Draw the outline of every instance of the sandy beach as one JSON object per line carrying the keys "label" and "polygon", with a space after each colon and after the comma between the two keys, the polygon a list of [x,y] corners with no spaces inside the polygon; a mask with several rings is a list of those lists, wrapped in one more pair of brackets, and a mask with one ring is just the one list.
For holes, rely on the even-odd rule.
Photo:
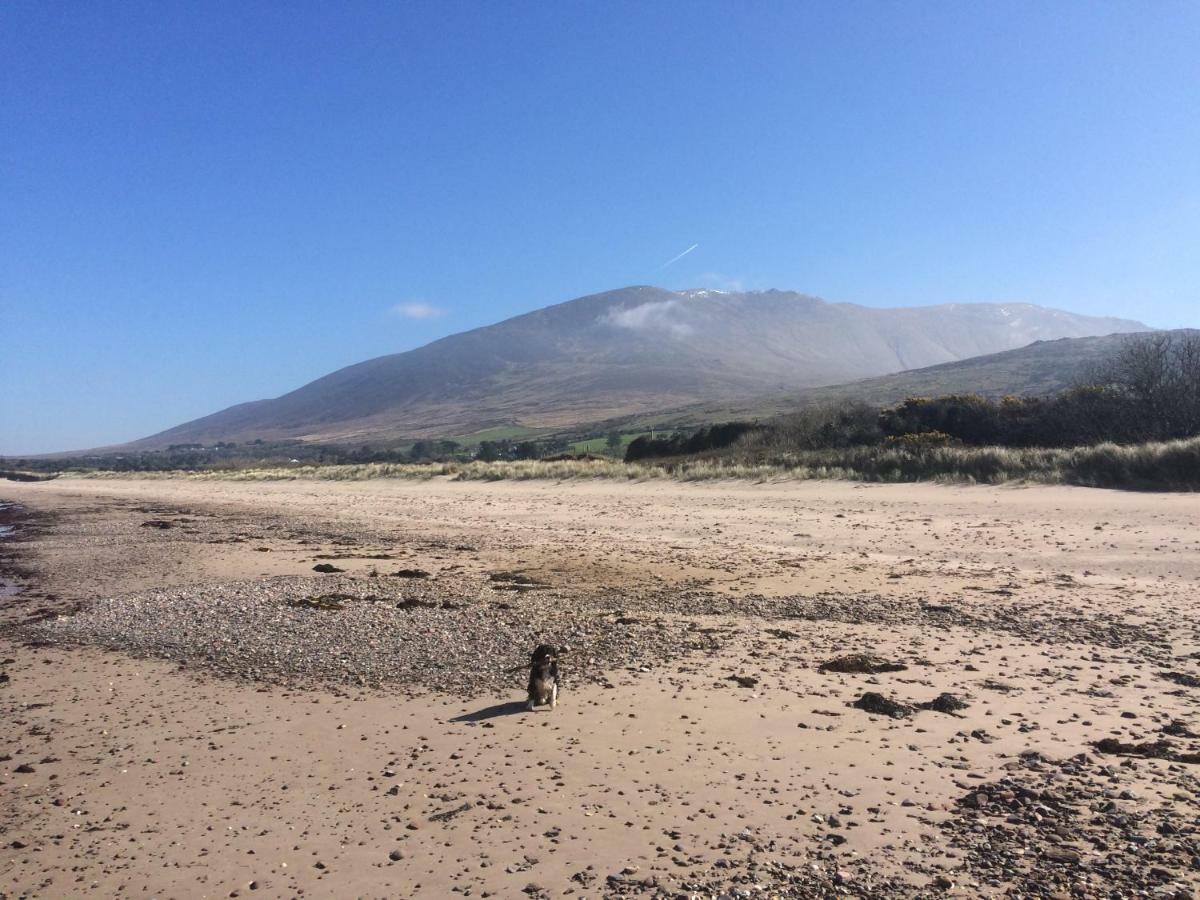
{"label": "sandy beach", "polygon": [[[1077,488],[783,483],[333,481],[64,480],[0,486],[13,531],[0,541],[0,663],[0,897],[340,897],[1195,896],[1200,883],[1200,504],[1194,496]],[[558,709],[525,712],[519,664],[540,638],[568,646]],[[858,653],[893,671],[835,671],[822,665]]]}

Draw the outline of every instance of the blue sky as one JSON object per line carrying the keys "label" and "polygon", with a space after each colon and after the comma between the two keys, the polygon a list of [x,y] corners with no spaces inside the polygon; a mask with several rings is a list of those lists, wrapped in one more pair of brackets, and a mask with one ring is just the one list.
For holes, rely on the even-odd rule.
{"label": "blue sky", "polygon": [[587,293],[630,284],[796,289],[832,300],[878,305],[1015,300],[1138,319],[1160,327],[1200,324],[1200,3],[795,3],[243,3],[3,3],[0,19],[0,453],[33,453],[125,441],[244,400],[275,396],[338,367]]}

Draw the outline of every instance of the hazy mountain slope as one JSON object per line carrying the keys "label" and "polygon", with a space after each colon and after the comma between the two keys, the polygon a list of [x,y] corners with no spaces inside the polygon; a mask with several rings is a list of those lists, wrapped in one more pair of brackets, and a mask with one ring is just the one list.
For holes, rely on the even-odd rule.
{"label": "hazy mountain slope", "polygon": [[877,404],[895,403],[908,397],[972,393],[995,398],[1011,395],[1048,395],[1062,391],[1086,375],[1090,368],[1115,355],[1129,334],[1121,333],[1102,336],[1039,341],[1025,347],[859,381],[848,384],[808,389],[802,392],[801,399],[806,402],[854,399]]}
{"label": "hazy mountain slope", "polygon": [[135,443],[144,448],[184,442],[294,437],[329,441],[458,434],[499,424],[557,426],[604,420],[615,416],[836,383],[1014,348],[1042,339],[1146,330],[1140,323],[1075,315],[1025,304],[988,304],[889,309],[833,304],[792,292],[721,293],[714,291],[673,292],[653,287],[634,287],[584,297],[440,340],[409,352],[380,357],[338,370],[279,398],[238,405]]}
{"label": "hazy mountain slope", "polygon": [[771,393],[753,398],[720,403],[702,403],[663,412],[646,414],[615,423],[623,428],[692,426],[703,423],[741,419],[763,419],[785,414],[809,405],[858,401],[880,406],[898,403],[907,397],[973,393],[995,398],[1011,395],[1051,395],[1069,387],[1090,368],[1113,356],[1131,333],[1121,333],[1102,336],[1039,341],[1022,348],[847,383]]}

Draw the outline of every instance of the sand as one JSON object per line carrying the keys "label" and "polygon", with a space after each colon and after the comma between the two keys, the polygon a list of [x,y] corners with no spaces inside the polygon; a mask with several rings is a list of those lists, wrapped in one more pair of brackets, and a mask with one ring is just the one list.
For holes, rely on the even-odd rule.
{"label": "sand", "polygon": [[[25,590],[2,599],[0,706],[0,896],[321,897],[728,896],[1123,895],[1191,896],[1200,886],[1200,766],[1180,759],[1199,750],[1200,690],[1186,680],[1200,675],[1200,502],[1193,496],[1064,488],[802,483],[250,482],[64,479],[40,484],[0,484],[0,495],[32,514],[3,547]],[[624,661],[602,647],[587,661],[587,634],[556,711],[523,712],[519,683],[447,678],[444,685],[363,677],[282,679],[221,671],[203,655],[109,649],[59,639],[100,605],[150,596],[165,609],[183,593],[232,591],[235,585],[379,584],[370,574],[403,566],[431,573],[425,590],[468,595],[538,629],[537,609],[592,610],[637,646]],[[898,720],[852,707],[867,690],[913,705],[949,692],[969,703],[957,716],[926,710]],[[819,664],[847,652],[870,652],[908,667],[876,675],[823,673]],[[1167,740],[1175,760],[1100,754],[1093,744],[1109,736],[1131,743]],[[480,672],[504,669],[532,647],[500,648],[487,634],[462,640],[465,651],[505,656],[471,662]],[[518,570],[545,584],[531,593],[499,593],[488,575]],[[321,577],[311,568],[328,556],[345,574]],[[419,609],[436,632],[441,614]]]}

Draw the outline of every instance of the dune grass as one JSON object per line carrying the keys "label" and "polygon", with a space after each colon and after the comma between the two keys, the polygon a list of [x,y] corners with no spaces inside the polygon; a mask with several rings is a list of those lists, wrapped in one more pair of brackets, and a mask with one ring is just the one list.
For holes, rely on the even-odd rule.
{"label": "dune grass", "polygon": [[1110,443],[1071,448],[946,447],[866,447],[805,451],[764,458],[768,464],[809,473],[801,477],[833,477],[886,482],[902,482],[932,480],[995,484],[1016,481],[1146,490],[1200,490],[1200,437],[1187,440],[1122,446]]}
{"label": "dune grass", "polygon": [[839,479],[891,483],[926,481],[999,484],[1009,482],[1060,484],[1139,490],[1200,491],[1200,437],[1186,440],[1125,446],[1110,444],[1062,449],[985,447],[885,447],[873,446],[774,453],[736,448],[718,455],[626,463],[616,460],[576,460],[407,464],[379,463],[340,465],[313,465],[255,469],[133,473],[91,472],[68,473],[74,477],[103,478],[177,478],[232,481],[414,479],[444,478],[461,481],[606,479],[699,481],[725,479],[757,481],[820,479]]}
{"label": "dune grass", "polygon": [[425,479],[454,474],[456,466],[451,464],[364,463],[360,464],[323,464],[276,466],[245,468],[217,468],[200,470],[118,471],[93,470],[66,472],[63,476],[94,479],[174,479],[246,481],[321,480],[335,480],[356,481],[383,478]]}

